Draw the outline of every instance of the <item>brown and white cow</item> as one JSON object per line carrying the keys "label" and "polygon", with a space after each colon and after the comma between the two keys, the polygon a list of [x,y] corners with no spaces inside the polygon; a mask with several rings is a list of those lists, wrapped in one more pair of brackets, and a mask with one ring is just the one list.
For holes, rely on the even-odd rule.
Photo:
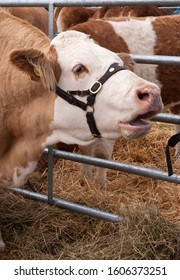
{"label": "brown and white cow", "polygon": [[[151,125],[144,120],[161,111],[163,106],[158,86],[139,77],[130,70],[122,68],[124,64],[120,56],[98,45],[85,34],[75,31],[68,31],[60,34],[51,41],[44,33],[26,22],[0,9],[0,35],[1,39],[0,54],[0,143],[0,187],[22,186],[26,181],[29,174],[33,172],[45,147],[62,141],[68,144],[89,145],[96,141],[86,120],[87,115],[92,112],[96,126],[103,139],[110,139],[114,140],[124,136],[128,138],[137,138],[149,132]],[[67,98],[75,100],[75,104],[83,104],[83,109],[68,103]],[[70,95],[69,91],[74,91],[74,98]],[[0,245],[3,250],[4,245],[2,240]],[[106,80],[103,85],[101,77]],[[128,61],[129,56],[122,58]],[[64,92],[61,97],[59,92]],[[85,95],[81,95],[85,89]],[[94,104],[90,104],[93,98]]]}
{"label": "brown and white cow", "polygon": [[123,16],[124,17],[138,17],[157,16],[170,15],[171,13],[169,10],[163,9],[160,8],[155,6],[151,6],[147,5],[148,6],[122,6],[124,7],[116,6],[106,6],[102,7],[99,9],[97,9],[93,16],[93,18],[100,19],[100,18],[119,17]]}
{"label": "brown and white cow", "polygon": [[[121,52],[138,54],[180,56],[180,33],[179,29],[180,23],[180,16],[176,15],[174,16],[151,17],[143,18],[118,18],[94,20],[93,19],[87,22],[72,27],[71,29],[80,31],[89,35],[102,46],[117,53]],[[166,108],[169,108],[172,113],[180,115],[180,66],[140,64],[136,64],[133,71],[140,76],[148,80],[157,84],[161,89],[162,100]],[[109,159],[113,148],[113,143],[107,143],[106,139],[104,145],[99,144],[82,147],[82,153],[86,154]],[[106,177],[105,170],[97,169],[96,181],[104,183]],[[91,178],[91,166],[83,167],[83,172],[88,174]],[[176,133],[180,132],[180,125],[176,125]],[[176,147],[176,154],[180,149],[179,143]]]}
{"label": "brown and white cow", "polygon": [[[42,31],[47,35],[49,34],[48,29],[49,16],[48,12],[45,8],[41,7],[5,7],[7,8],[3,8],[11,14],[26,21],[36,27]],[[58,32],[57,31],[57,27],[55,19],[54,21],[54,33]]]}
{"label": "brown and white cow", "polygon": [[55,13],[54,13],[56,24],[57,22],[58,31],[64,31],[76,25],[77,24],[86,22],[91,19],[95,19],[115,17],[137,17],[156,16],[160,16],[167,15],[171,14],[171,12],[167,10],[162,9],[155,6],[104,6],[99,8],[77,7],[56,7],[55,9]]}

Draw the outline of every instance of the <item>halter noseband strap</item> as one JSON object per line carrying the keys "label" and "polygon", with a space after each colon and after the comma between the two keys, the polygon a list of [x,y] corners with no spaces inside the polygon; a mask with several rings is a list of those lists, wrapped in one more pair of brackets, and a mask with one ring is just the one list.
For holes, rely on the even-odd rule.
{"label": "halter noseband strap", "polygon": [[[101,89],[103,84],[114,74],[119,71],[123,70],[127,70],[127,69],[123,67],[118,65],[118,63],[113,63],[108,69],[103,76],[90,87],[90,89],[86,90],[65,91],[58,87],[56,87],[56,94],[62,98],[70,104],[78,107],[87,112],[86,115],[88,125],[93,136],[96,137],[101,138],[101,135],[98,129],[97,129],[93,113],[94,113],[94,109],[93,107],[95,102],[95,99],[97,94]],[[74,95],[83,96],[87,96],[87,103],[85,103],[81,101],[74,97]],[[93,108],[91,111],[87,111],[89,107]]]}

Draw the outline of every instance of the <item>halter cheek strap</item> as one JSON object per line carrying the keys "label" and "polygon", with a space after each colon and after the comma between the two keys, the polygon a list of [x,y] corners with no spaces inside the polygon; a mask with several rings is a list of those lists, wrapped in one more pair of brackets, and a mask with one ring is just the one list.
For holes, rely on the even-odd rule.
{"label": "halter cheek strap", "polygon": [[[93,136],[96,137],[101,138],[101,134],[97,128],[96,123],[94,117],[94,105],[97,93],[100,91],[104,83],[114,74],[119,71],[123,70],[127,70],[127,69],[123,67],[118,65],[118,63],[113,63],[108,69],[105,73],[98,81],[94,82],[90,89],[86,90],[65,91],[58,87],[56,87],[56,94],[60,97],[62,98],[70,104],[76,106],[85,111],[86,111],[86,117],[89,128]],[[74,95],[83,96],[87,96],[87,102],[85,103],[74,97]],[[91,109],[91,111],[89,111],[89,106]]]}

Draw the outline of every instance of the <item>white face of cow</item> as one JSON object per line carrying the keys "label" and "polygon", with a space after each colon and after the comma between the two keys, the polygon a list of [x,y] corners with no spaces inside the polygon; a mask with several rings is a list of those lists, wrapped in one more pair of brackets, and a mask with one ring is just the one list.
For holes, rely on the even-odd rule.
{"label": "white face of cow", "polygon": [[[139,77],[129,70],[122,70],[114,74],[106,81],[97,95],[94,106],[94,118],[98,129],[102,137],[109,139],[116,139],[122,136],[129,138],[136,138],[149,132],[151,125],[143,120],[161,111],[163,107],[160,95],[160,91],[157,86]],[[52,40],[51,45],[55,48],[58,55],[58,59],[61,69],[61,74],[58,86],[65,91],[86,90],[90,88],[93,83],[103,76],[112,63],[117,63],[123,67],[123,63],[118,55],[96,44],[85,34],[75,31],[67,31],[60,34]],[[57,96],[55,103],[54,112],[54,119],[50,126],[53,133],[47,140],[47,144],[52,144],[58,141],[66,142],[70,144],[75,143],[81,145],[86,145],[94,141],[95,139],[91,133],[86,120],[86,112],[76,106],[68,104],[68,102]],[[86,103],[87,97],[82,97],[76,96],[76,98]]]}

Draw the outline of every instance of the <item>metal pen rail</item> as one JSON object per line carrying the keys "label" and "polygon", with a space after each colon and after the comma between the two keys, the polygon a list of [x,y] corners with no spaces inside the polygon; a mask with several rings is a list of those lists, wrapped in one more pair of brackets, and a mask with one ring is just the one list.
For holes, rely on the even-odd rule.
{"label": "metal pen rail", "polygon": [[99,6],[110,5],[115,6],[119,5],[124,6],[129,6],[134,5],[132,6],[145,5],[166,6],[176,6],[180,5],[180,1],[178,0],[127,0],[100,0],[96,1],[92,0],[55,0],[57,1],[51,0],[6,0],[6,2],[3,1],[3,6],[42,6],[47,7],[52,4],[56,6],[90,6],[88,7],[95,6]]}

